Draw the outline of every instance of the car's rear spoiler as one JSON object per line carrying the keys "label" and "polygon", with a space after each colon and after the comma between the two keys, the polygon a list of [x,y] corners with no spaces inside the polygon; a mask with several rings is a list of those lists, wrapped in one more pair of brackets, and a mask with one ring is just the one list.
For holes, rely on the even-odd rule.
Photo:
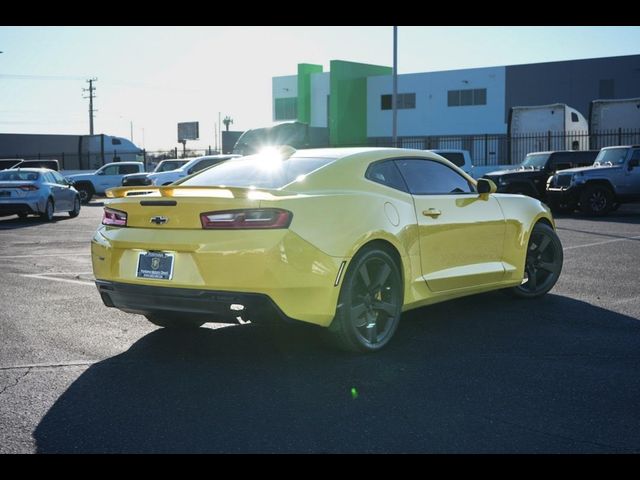
{"label": "car's rear spoiler", "polygon": [[278,190],[250,188],[246,187],[199,186],[184,186],[178,185],[172,186],[165,186],[149,187],[145,186],[123,187],[116,187],[107,189],[105,193],[107,198],[120,198],[140,196],[163,197],[191,197],[196,196],[232,198],[247,198],[259,200],[292,195],[290,193]]}

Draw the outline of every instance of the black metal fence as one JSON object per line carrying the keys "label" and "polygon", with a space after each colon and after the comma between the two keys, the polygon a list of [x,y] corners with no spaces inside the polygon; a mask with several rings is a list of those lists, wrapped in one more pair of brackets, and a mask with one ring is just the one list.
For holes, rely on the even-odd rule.
{"label": "black metal fence", "polygon": [[[365,146],[396,147],[418,149],[462,149],[470,152],[474,164],[479,166],[505,164],[519,164],[529,152],[559,150],[597,150],[607,146],[640,144],[640,129],[617,129],[591,132],[578,132],[566,133],[546,132],[523,135],[492,134],[472,135],[456,135],[399,137],[396,143],[389,137],[370,137],[366,144],[348,145],[342,146]],[[167,159],[190,158],[205,155],[211,155],[220,153],[210,147],[206,149],[184,149],[176,147],[168,150],[152,151],[144,150],[134,153],[111,152],[107,151],[98,153],[57,152],[9,155],[2,155],[2,158],[21,158],[26,160],[39,159],[57,159],[61,170],[92,170],[114,161],[143,161],[147,170],[152,170],[159,161]],[[315,145],[323,148],[329,145]]]}
{"label": "black metal fence", "polygon": [[539,151],[562,150],[598,150],[606,146],[640,144],[640,129],[617,129],[591,132],[581,132],[559,133],[552,131],[522,135],[493,134],[473,135],[454,135],[411,137],[400,137],[395,144],[390,137],[369,138],[369,146],[394,147],[420,149],[461,149],[469,151],[475,165],[519,164],[528,153]]}

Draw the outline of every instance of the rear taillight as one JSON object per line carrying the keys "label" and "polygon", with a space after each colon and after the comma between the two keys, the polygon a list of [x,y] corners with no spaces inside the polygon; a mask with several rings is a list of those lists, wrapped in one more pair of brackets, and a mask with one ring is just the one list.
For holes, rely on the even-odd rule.
{"label": "rear taillight", "polygon": [[102,220],[102,225],[121,226],[126,226],[127,222],[127,213],[122,211],[117,210],[105,207]]}
{"label": "rear taillight", "polygon": [[17,188],[19,188],[24,191],[35,191],[39,189],[40,188],[36,185],[30,184],[26,185],[21,185]]}
{"label": "rear taillight", "polygon": [[205,229],[269,229],[288,228],[292,220],[293,214],[287,210],[268,208],[266,209],[250,209],[207,212],[200,215],[202,226]]}

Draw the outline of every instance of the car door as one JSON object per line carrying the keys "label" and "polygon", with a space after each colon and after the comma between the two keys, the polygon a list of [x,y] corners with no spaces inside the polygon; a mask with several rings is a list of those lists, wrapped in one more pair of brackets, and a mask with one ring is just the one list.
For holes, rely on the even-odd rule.
{"label": "car door", "polygon": [[461,289],[498,282],[504,278],[505,271],[502,261],[506,224],[501,208],[493,195],[477,195],[474,186],[455,170],[435,160],[409,158],[396,160],[396,164],[402,174],[413,197],[418,224],[422,275],[431,291],[439,292]]}
{"label": "car door", "polygon": [[61,210],[73,210],[76,194],[74,190],[70,188],[71,186],[67,180],[60,174],[58,172],[52,171],[50,174],[53,178],[57,187],[59,197],[61,202],[60,207]]}
{"label": "car door", "polygon": [[617,186],[617,193],[622,196],[631,199],[636,198],[640,198],[640,149],[633,149],[628,159],[623,166],[620,176],[620,180]]}
{"label": "car door", "polygon": [[54,200],[54,209],[56,212],[65,211],[67,208],[67,203],[66,198],[64,194],[62,185],[58,184],[52,172],[44,172],[43,175],[44,183],[46,183],[49,189]]}
{"label": "car door", "polygon": [[96,181],[97,186],[96,193],[104,193],[106,189],[121,185],[120,184],[122,176],[119,173],[119,165],[115,164],[111,164],[99,170],[97,174]]}

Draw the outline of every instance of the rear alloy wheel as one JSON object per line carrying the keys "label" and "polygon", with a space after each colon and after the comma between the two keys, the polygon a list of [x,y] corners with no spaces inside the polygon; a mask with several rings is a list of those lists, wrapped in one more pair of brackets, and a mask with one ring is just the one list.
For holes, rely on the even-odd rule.
{"label": "rear alloy wheel", "polygon": [[525,266],[525,274],[521,285],[512,288],[507,291],[519,298],[537,298],[547,293],[557,283],[563,264],[563,252],[561,243],[555,231],[549,226],[542,223],[537,223],[532,232],[529,241]]}
{"label": "rear alloy wheel", "polygon": [[352,261],[346,274],[341,288],[336,316],[328,329],[335,344],[344,350],[358,352],[378,351],[389,342],[396,330],[399,323],[403,301],[402,275],[396,262],[385,250],[371,249],[358,254]]}
{"label": "rear alloy wheel", "polygon": [[145,317],[152,323],[158,326],[171,329],[194,329],[198,328],[206,322],[200,319],[188,318],[188,314],[156,313],[146,314]]}
{"label": "rear alloy wheel", "polygon": [[585,214],[595,216],[603,216],[610,212],[614,204],[613,195],[610,189],[604,186],[596,185],[591,185],[586,188],[580,197],[580,203],[581,209]]}
{"label": "rear alloy wheel", "polygon": [[48,199],[46,204],[45,211],[40,214],[40,218],[45,221],[48,222],[52,221],[54,216],[54,204],[52,199]]}
{"label": "rear alloy wheel", "polygon": [[69,211],[69,216],[73,218],[78,216],[80,212],[81,207],[80,203],[80,199],[77,195],[74,199],[74,205],[73,210]]}

